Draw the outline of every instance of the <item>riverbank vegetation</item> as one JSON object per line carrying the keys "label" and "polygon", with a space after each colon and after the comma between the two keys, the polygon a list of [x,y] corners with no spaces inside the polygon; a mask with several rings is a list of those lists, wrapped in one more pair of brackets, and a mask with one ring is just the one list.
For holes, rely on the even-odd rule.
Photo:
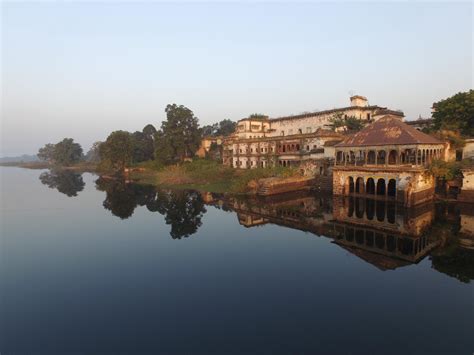
{"label": "riverbank vegetation", "polygon": [[248,169],[236,169],[223,165],[220,160],[221,154],[220,147],[214,146],[206,158],[196,158],[195,153],[199,147],[203,137],[215,137],[231,134],[235,129],[236,123],[225,119],[215,124],[200,128],[198,119],[190,109],[182,105],[170,104],[165,108],[166,118],[159,129],[148,123],[141,131],[132,132],[122,131],[114,131],[102,142],[95,142],[87,153],[83,154],[82,147],[69,138],[55,144],[47,144],[39,150],[38,155],[41,161],[41,168],[64,169],[71,169],[96,172],[100,175],[112,178],[118,177],[158,186],[190,188],[215,192],[226,192],[243,193],[255,188],[255,182],[259,179],[271,177],[286,177],[298,174],[297,170],[283,167]]}
{"label": "riverbank vegetation", "polygon": [[252,189],[252,183],[260,179],[272,177],[279,177],[283,178],[298,175],[298,171],[295,169],[279,167],[248,169],[234,169],[224,165],[219,162],[208,159],[194,159],[193,161],[167,166],[161,166],[156,164],[156,162],[147,162],[142,164],[138,164],[134,167],[130,169],[128,176],[133,180],[137,180],[146,183],[166,187],[174,187],[179,186],[183,188],[190,188],[214,192],[224,192],[243,193]]}
{"label": "riverbank vegetation", "polygon": [[[222,148],[214,144],[207,154],[207,159],[197,159],[195,155],[203,137],[216,137],[231,134],[235,129],[237,123],[226,119],[212,125],[200,127],[198,118],[194,114],[192,110],[182,105],[170,104],[165,109],[166,118],[158,129],[149,123],[140,131],[131,132],[123,131],[114,131],[103,141],[95,142],[87,153],[83,153],[82,147],[71,138],[66,138],[55,144],[47,144],[38,151],[41,163],[20,164],[16,166],[35,168],[73,169],[79,171],[95,171],[102,175],[115,176],[123,176],[158,185],[206,188],[210,191],[227,191],[240,192],[248,190],[250,182],[263,178],[292,176],[299,174],[294,169],[280,167],[249,169],[233,169],[221,164]],[[465,138],[474,135],[472,117],[474,117],[474,90],[468,92],[460,93],[434,104],[436,110],[433,114],[434,128],[429,133],[451,143],[451,147],[457,149],[463,146]],[[439,178],[450,180],[460,176],[461,169],[468,166],[468,162],[454,162],[434,161],[430,168],[430,173]],[[360,130],[364,125],[355,117],[344,118],[336,114],[332,120],[332,129],[344,128],[347,132]],[[267,119],[265,115],[256,113],[249,116],[254,119]]]}

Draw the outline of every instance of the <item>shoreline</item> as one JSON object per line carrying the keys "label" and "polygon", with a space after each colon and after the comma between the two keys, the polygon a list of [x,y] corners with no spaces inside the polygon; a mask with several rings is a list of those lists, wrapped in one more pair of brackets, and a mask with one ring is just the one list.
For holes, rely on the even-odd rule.
{"label": "shoreline", "polygon": [[[230,168],[213,161],[203,160],[197,160],[193,162],[159,168],[140,165],[129,167],[123,174],[100,170],[96,164],[82,163],[70,166],[56,166],[42,162],[22,162],[0,163],[0,167],[15,167],[27,169],[40,170],[44,169],[70,171],[81,173],[90,172],[101,178],[113,180],[123,180],[127,183],[132,183],[155,186],[159,188],[167,189],[194,190],[202,192],[219,193],[228,193],[246,196],[259,196],[258,189],[262,187],[262,182],[271,180],[283,185],[288,185],[299,179],[295,170],[271,169],[267,168],[247,169],[243,170]],[[274,196],[284,193],[292,193],[307,190],[318,190],[316,186],[312,188],[309,183],[305,186],[300,186],[269,194],[267,196]],[[465,203],[470,205],[471,201],[461,201],[450,196],[443,196],[439,194],[435,194],[433,201]],[[332,194],[328,189],[327,193]]]}

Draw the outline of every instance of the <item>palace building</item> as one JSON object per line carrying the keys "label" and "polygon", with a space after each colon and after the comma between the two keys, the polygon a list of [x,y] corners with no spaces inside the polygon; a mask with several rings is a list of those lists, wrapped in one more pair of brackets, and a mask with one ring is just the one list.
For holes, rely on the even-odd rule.
{"label": "palace building", "polygon": [[427,173],[427,167],[433,159],[445,159],[445,144],[430,136],[403,122],[399,116],[386,115],[335,146],[336,156],[335,165],[333,169],[333,193],[337,195],[370,195],[387,199],[393,199],[407,206],[415,205],[432,199],[434,195],[435,182],[433,177]]}
{"label": "palace building", "polygon": [[223,163],[232,167],[246,169],[279,165],[284,166],[299,166],[302,161],[309,160],[334,159],[334,145],[343,140],[344,136],[340,132],[336,132],[332,127],[333,120],[337,118],[342,120],[353,117],[366,123],[375,122],[383,116],[389,114],[396,116],[403,117],[403,112],[389,110],[385,107],[369,105],[367,98],[359,95],[350,97],[350,106],[322,111],[278,118],[259,117],[241,119],[238,123],[235,132],[223,142]]}

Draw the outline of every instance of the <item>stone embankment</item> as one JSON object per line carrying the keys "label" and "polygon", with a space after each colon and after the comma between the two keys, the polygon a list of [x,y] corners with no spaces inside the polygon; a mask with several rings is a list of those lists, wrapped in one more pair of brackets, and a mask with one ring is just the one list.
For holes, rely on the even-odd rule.
{"label": "stone embankment", "polygon": [[273,177],[271,178],[260,179],[258,182],[257,194],[263,196],[278,194],[288,192],[301,190],[305,189],[309,189],[313,182],[313,179],[305,177],[297,177],[281,178]]}

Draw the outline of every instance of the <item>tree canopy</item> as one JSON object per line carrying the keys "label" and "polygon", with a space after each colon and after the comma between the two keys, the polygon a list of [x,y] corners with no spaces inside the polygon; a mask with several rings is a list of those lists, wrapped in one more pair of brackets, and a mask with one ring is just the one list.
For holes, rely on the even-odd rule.
{"label": "tree canopy", "polygon": [[83,159],[83,152],[82,148],[80,144],[74,142],[73,138],[65,138],[56,144],[47,143],[44,147],[40,148],[37,155],[39,159],[52,163],[63,166],[67,166],[78,162]]}
{"label": "tree canopy", "polygon": [[114,131],[109,135],[107,139],[104,143],[100,145],[100,154],[101,160],[109,161],[115,171],[123,171],[127,165],[131,162],[133,151],[133,145],[132,141],[133,139],[130,133],[125,131]]}
{"label": "tree canopy", "polygon": [[182,105],[168,104],[165,110],[167,116],[166,120],[162,122],[161,129],[155,135],[155,157],[160,163],[167,164],[183,161],[187,158],[193,157],[199,146],[201,139],[201,131],[198,124],[198,119],[190,109]]}
{"label": "tree canopy", "polygon": [[433,111],[432,116],[434,120],[434,129],[438,130],[442,129],[459,131],[463,135],[469,137],[474,137],[474,90],[470,90],[466,92],[460,92],[450,97],[433,104]]}
{"label": "tree canopy", "polygon": [[220,122],[209,125],[203,126],[202,131],[202,135],[206,137],[207,136],[215,137],[218,136],[226,136],[232,134],[235,130],[236,124],[237,123],[229,119],[225,119],[221,121]]}
{"label": "tree canopy", "polygon": [[361,120],[354,116],[350,116],[346,118],[344,117],[343,117],[342,113],[338,113],[333,116],[330,120],[331,124],[331,126],[334,130],[338,128],[344,128],[349,131],[358,131],[364,127],[364,123]]}

